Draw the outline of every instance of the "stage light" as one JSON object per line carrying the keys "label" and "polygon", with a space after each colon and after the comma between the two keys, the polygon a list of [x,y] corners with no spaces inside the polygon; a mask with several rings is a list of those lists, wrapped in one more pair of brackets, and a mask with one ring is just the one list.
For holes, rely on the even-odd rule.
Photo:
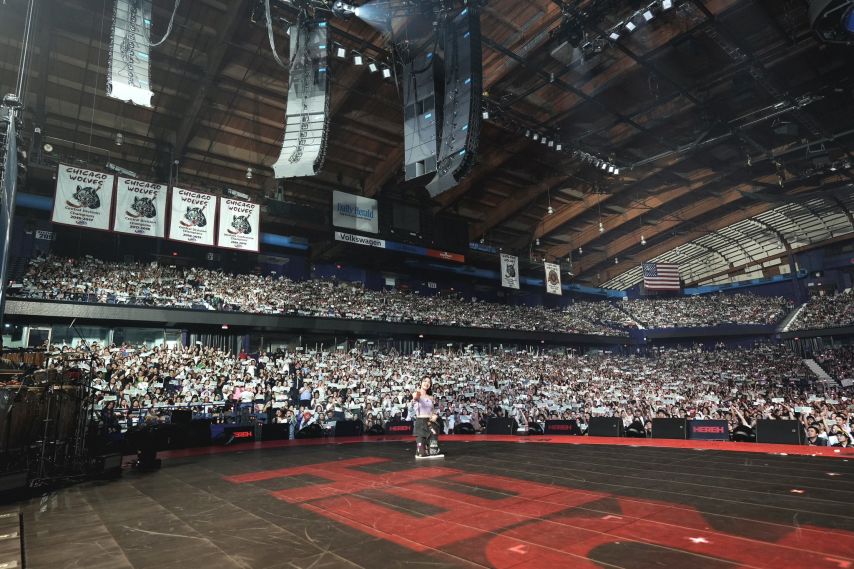
{"label": "stage light", "polygon": [[537,246],[540,246],[540,240],[538,237],[535,241],[535,245]]}
{"label": "stage light", "polygon": [[614,30],[609,34],[609,38],[613,41],[617,41],[620,37],[620,34],[617,32],[619,31]]}
{"label": "stage light", "polygon": [[652,20],[654,17],[654,15],[651,10],[647,9],[643,14],[644,19],[648,22]]}
{"label": "stage light", "polygon": [[356,66],[362,66],[364,62],[363,58],[361,54],[357,52],[353,52],[353,61]]}
{"label": "stage light", "polygon": [[548,145],[550,148],[554,147],[554,141],[552,140],[551,139],[548,143]]}
{"label": "stage light", "polygon": [[490,116],[488,110],[483,110],[482,115],[482,116],[484,120],[488,120]]}
{"label": "stage light", "polygon": [[392,74],[392,69],[387,66],[383,66],[382,71],[382,76],[386,79],[387,79],[391,78]]}
{"label": "stage light", "polygon": [[620,173],[620,169],[616,167],[615,166],[614,175],[619,175]]}
{"label": "stage light", "polygon": [[629,33],[633,32],[637,27],[632,21],[630,21],[626,23],[625,28]]}
{"label": "stage light", "polygon": [[379,69],[375,61],[369,59],[368,68],[371,73],[376,73]]}
{"label": "stage light", "polygon": [[50,143],[45,143],[42,148],[43,148],[44,152],[45,152],[49,153],[53,151],[54,148],[53,147]]}
{"label": "stage light", "polygon": [[560,143],[559,142],[556,146],[556,150],[559,151],[563,150],[562,149],[562,144]]}
{"label": "stage light", "polygon": [[339,44],[334,44],[336,57],[342,59],[346,58],[347,52],[345,47]]}
{"label": "stage light", "polygon": [[554,212],[554,210],[552,206],[550,204],[547,209],[547,211],[548,215],[552,215]]}
{"label": "stage light", "polygon": [[662,10],[668,10],[672,8],[673,4],[672,0],[662,0]]}
{"label": "stage light", "polygon": [[245,175],[246,179],[252,179],[253,177],[253,169],[250,167],[248,167]]}
{"label": "stage light", "polygon": [[525,135],[528,139],[529,138],[531,137],[531,133],[530,129],[527,129]]}
{"label": "stage light", "polygon": [[541,144],[547,144],[548,140],[546,137],[542,137],[541,142]]}
{"label": "stage light", "polygon": [[340,0],[338,0],[333,4],[332,9],[333,13],[337,16],[346,19],[352,17],[353,15],[357,15],[357,9],[352,5],[346,3]]}
{"label": "stage light", "polygon": [[578,253],[579,255],[583,254],[583,250],[582,247],[579,247],[578,249]]}
{"label": "stage light", "polygon": [[609,165],[608,170],[609,173],[613,173],[615,169],[616,168],[612,165]]}
{"label": "stage light", "polygon": [[641,235],[641,237],[640,242],[642,246],[645,246],[647,242],[646,241],[643,235]]}
{"label": "stage light", "polygon": [[538,133],[534,133],[533,136],[533,140],[535,141],[539,140],[540,136]]}
{"label": "stage light", "polygon": [[617,257],[615,257],[614,260],[614,265],[619,264],[619,261]]}
{"label": "stage light", "polygon": [[600,166],[601,169],[603,170],[607,170],[608,166],[608,164],[607,163],[603,161]]}
{"label": "stage light", "polygon": [[115,145],[119,147],[123,146],[123,134],[121,133],[116,133],[115,138]]}
{"label": "stage light", "polygon": [[598,229],[600,233],[604,233],[605,229],[603,224],[600,220],[598,227]]}

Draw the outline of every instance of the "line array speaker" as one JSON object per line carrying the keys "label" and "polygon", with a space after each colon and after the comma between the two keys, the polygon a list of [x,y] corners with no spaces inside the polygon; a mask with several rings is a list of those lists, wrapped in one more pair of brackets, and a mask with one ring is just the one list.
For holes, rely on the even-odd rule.
{"label": "line array speaker", "polygon": [[444,79],[443,113],[436,176],[426,187],[433,198],[453,187],[470,171],[476,157],[481,122],[482,66],[481,39],[479,13],[473,5],[469,5],[447,22],[443,31]]}
{"label": "line array speaker", "polygon": [[290,55],[289,84],[284,139],[280,155],[273,167],[276,178],[284,178],[315,175],[321,170],[325,157],[329,122],[330,84],[328,77],[329,63],[328,30],[326,21],[306,20],[290,26]]}
{"label": "line array speaker", "polygon": [[441,123],[441,105],[437,105],[436,94],[437,84],[441,84],[443,72],[441,59],[434,52],[416,53],[410,62],[405,65],[403,71],[404,81],[404,141],[405,147],[404,160],[405,180],[411,180],[429,174],[435,174],[437,167],[437,151],[438,127]]}

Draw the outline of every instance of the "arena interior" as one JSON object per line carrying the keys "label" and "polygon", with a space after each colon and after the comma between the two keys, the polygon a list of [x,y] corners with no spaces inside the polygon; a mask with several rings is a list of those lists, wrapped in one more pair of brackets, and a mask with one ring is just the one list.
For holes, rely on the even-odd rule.
{"label": "arena interior", "polygon": [[850,569],[854,562],[854,0],[0,0],[0,569],[286,569],[357,568],[639,569]]}

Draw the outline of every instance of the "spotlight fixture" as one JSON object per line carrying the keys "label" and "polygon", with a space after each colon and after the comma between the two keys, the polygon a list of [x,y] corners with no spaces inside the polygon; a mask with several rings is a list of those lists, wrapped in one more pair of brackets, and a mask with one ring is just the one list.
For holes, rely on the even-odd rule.
{"label": "spotlight fixture", "polygon": [[646,22],[647,22],[651,21],[654,17],[654,15],[651,10],[647,9],[647,10],[643,12],[643,17]]}
{"label": "spotlight fixture", "polygon": [[119,132],[115,134],[115,145],[119,147],[123,146],[123,134]]}
{"label": "spotlight fixture", "polygon": [[356,14],[356,8],[352,5],[344,2],[340,0],[336,0],[333,4],[332,9],[333,13],[337,16],[346,19],[351,17]]}
{"label": "spotlight fixture", "polygon": [[644,236],[642,234],[641,237],[640,242],[642,246],[645,246],[647,242],[646,241]]}
{"label": "spotlight fixture", "polygon": [[614,175],[619,175],[620,173],[620,169],[617,167],[615,167],[614,171]]}
{"label": "spotlight fixture", "polygon": [[671,0],[662,0],[661,6],[663,11],[664,10],[668,10],[672,8],[673,6],[673,1]]}
{"label": "spotlight fixture", "polygon": [[616,168],[612,165],[609,165],[608,168],[608,172],[613,174],[615,169]]}
{"label": "spotlight fixture", "polygon": [[482,117],[484,120],[488,120],[490,116],[489,113],[489,111],[484,109],[482,112]]}
{"label": "spotlight fixture", "polygon": [[619,264],[619,262],[618,257],[615,257],[614,260],[614,265]]}
{"label": "spotlight fixture", "polygon": [[619,31],[615,30],[609,34],[609,38],[613,41],[617,41],[620,37]]}
{"label": "spotlight fixture", "polygon": [[252,179],[253,177],[253,169],[250,167],[248,167],[245,175],[246,179]]}
{"label": "spotlight fixture", "polygon": [[347,54],[347,51],[345,47],[340,44],[335,43],[334,46],[335,56],[341,59],[345,59]]}
{"label": "spotlight fixture", "polygon": [[750,167],[752,166],[752,159],[750,155],[748,153],[747,158],[747,166]]}
{"label": "spotlight fixture", "polygon": [[541,140],[541,144],[547,144],[548,140],[546,137],[543,137]]}
{"label": "spotlight fixture", "polygon": [[561,143],[557,143],[556,146],[556,150],[558,151],[562,151],[562,145]]}
{"label": "spotlight fixture", "polygon": [[554,212],[554,210],[552,206],[550,204],[547,209],[547,211],[548,215],[552,215]]}
{"label": "spotlight fixture", "polygon": [[536,246],[540,246],[540,239],[538,238],[536,238],[535,243]]}
{"label": "spotlight fixture", "polygon": [[539,140],[540,136],[538,133],[534,133],[533,136],[533,140],[535,141]]}
{"label": "spotlight fixture", "polygon": [[43,151],[49,153],[53,151],[54,150],[53,146],[49,143],[45,143],[42,147]]}
{"label": "spotlight fixture", "polygon": [[638,26],[631,21],[628,21],[625,26],[625,29],[630,33],[634,31],[637,27]]}
{"label": "spotlight fixture", "polygon": [[605,229],[603,224],[600,220],[598,227],[598,229],[600,233],[604,233]]}
{"label": "spotlight fixture", "polygon": [[383,66],[382,71],[382,76],[386,79],[387,79],[391,78],[392,74],[392,69],[387,66]]}
{"label": "spotlight fixture", "polygon": [[552,140],[551,139],[548,143],[548,145],[550,148],[554,147],[554,141]]}
{"label": "spotlight fixture", "polygon": [[599,167],[603,170],[607,170],[608,169],[608,165],[607,162],[602,162],[601,166]]}
{"label": "spotlight fixture", "polygon": [[361,54],[357,52],[353,52],[353,61],[354,65],[358,66],[362,66],[364,64],[364,60],[362,55]]}
{"label": "spotlight fixture", "polygon": [[369,71],[372,73],[376,73],[379,69],[379,68],[374,60],[369,60],[368,67]]}
{"label": "spotlight fixture", "polygon": [[578,253],[579,255],[583,254],[583,250],[582,247],[579,247],[578,249]]}
{"label": "spotlight fixture", "polygon": [[530,129],[526,129],[525,136],[526,138],[530,138],[531,137],[531,133]]}

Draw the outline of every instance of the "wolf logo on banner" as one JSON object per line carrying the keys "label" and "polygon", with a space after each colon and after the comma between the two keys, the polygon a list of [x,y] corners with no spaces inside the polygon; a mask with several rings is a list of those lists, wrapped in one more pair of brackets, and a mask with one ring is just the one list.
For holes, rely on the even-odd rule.
{"label": "wolf logo on banner", "polygon": [[562,293],[561,283],[560,266],[554,263],[544,262],[545,276],[545,280],[547,293],[561,295]]}
{"label": "wolf logo on banner", "polygon": [[116,206],[114,218],[114,230],[118,232],[150,237],[165,237],[165,213],[167,202],[167,186],[129,178],[119,177],[117,185],[116,200]]}
{"label": "wolf logo on banner", "polygon": [[110,230],[110,213],[112,205],[115,175],[59,164],[52,222],[95,229]]}
{"label": "wolf logo on banner", "polygon": [[520,289],[519,280],[518,257],[506,254],[501,254],[501,272],[502,286],[507,288]]}
{"label": "wolf logo on banner", "polygon": [[169,239],[204,245],[214,246],[215,234],[213,224],[207,221],[214,218],[216,214],[217,197],[212,195],[190,191],[185,189],[173,188],[171,204],[171,216],[169,234]]}
{"label": "wolf logo on banner", "polygon": [[219,247],[248,251],[259,251],[260,205],[244,201],[222,198],[220,201],[219,226],[217,243]]}

